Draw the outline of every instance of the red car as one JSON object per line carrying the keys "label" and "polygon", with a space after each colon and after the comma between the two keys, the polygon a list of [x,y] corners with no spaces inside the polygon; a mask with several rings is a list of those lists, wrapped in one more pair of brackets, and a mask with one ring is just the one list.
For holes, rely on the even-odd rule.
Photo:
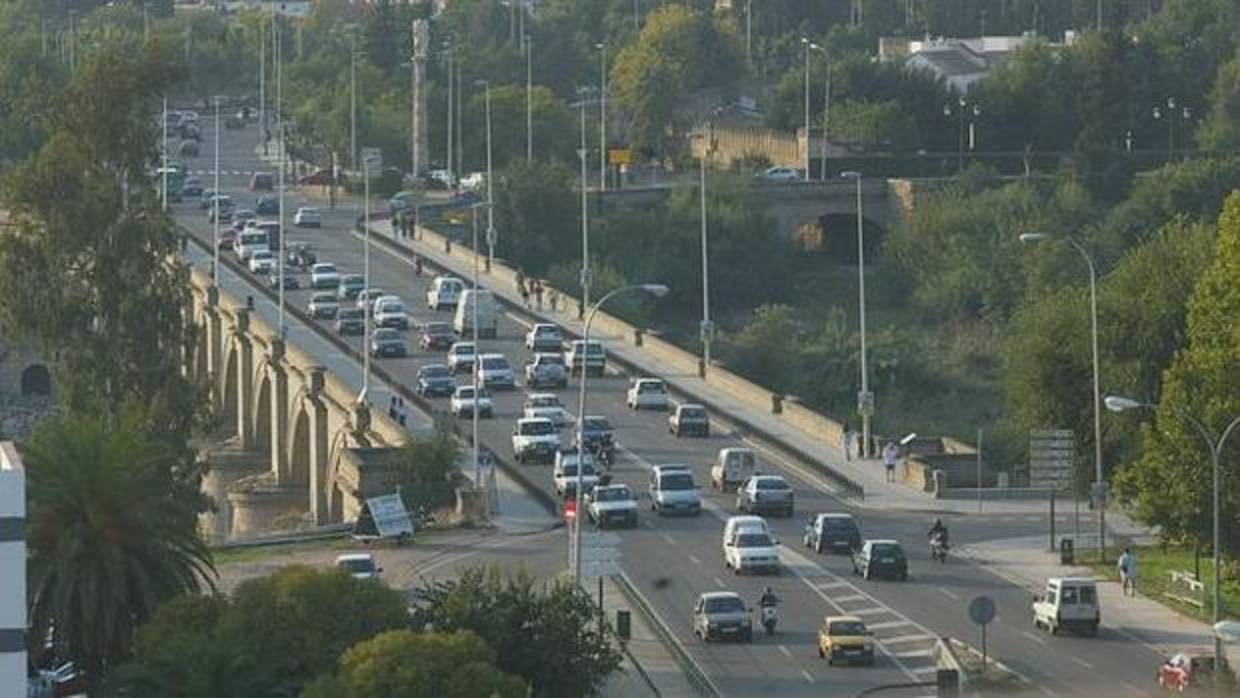
{"label": "red car", "polygon": [[238,235],[236,231],[231,229],[225,229],[220,231],[218,241],[218,248],[221,250],[232,250],[235,244]]}
{"label": "red car", "polygon": [[1157,674],[1157,680],[1160,687],[1164,689],[1182,692],[1190,688],[1204,687],[1211,685],[1214,672],[1214,657],[1209,655],[1191,655],[1182,653],[1174,656],[1160,665]]}

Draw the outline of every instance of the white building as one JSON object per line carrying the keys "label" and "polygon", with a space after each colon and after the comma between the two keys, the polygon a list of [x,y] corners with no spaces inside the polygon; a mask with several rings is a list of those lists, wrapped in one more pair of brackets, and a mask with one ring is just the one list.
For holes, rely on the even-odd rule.
{"label": "white building", "polygon": [[[929,71],[944,82],[953,91],[962,94],[966,93],[970,85],[984,77],[1004,62],[1022,47],[1040,39],[1030,32],[1019,36],[988,36],[964,39],[948,38],[928,38],[924,40],[913,40],[884,38],[880,40],[880,59],[903,59],[907,68]],[[1065,43],[1070,46],[1076,37],[1069,31],[1065,38]]]}
{"label": "white building", "polygon": [[27,695],[26,606],[25,480],[24,470],[15,446],[12,442],[0,442],[0,696],[20,697]]}

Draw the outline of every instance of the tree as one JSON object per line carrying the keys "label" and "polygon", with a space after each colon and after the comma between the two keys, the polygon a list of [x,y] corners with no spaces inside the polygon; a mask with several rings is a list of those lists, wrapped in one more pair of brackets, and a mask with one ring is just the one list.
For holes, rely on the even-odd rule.
{"label": "tree", "polygon": [[460,444],[447,429],[437,427],[433,434],[423,437],[418,436],[394,454],[399,474],[402,498],[408,511],[416,511],[420,509],[433,510],[452,504],[457,486],[461,484],[462,475],[457,468],[462,451]]}
{"label": "tree", "polygon": [[520,677],[528,682],[534,695],[550,698],[576,698],[597,695],[605,679],[620,666],[620,655],[609,635],[601,632],[594,602],[574,584],[560,582],[541,590],[535,589],[533,578],[523,574],[504,579],[496,569],[474,568],[464,572],[457,580],[428,583],[413,592],[413,627],[425,627],[428,623],[439,632],[472,631],[499,655],[496,664],[501,671]]}
{"label": "tree", "polygon": [[[539,85],[532,90],[530,99],[534,152],[536,159],[578,163],[575,148],[577,140],[570,137],[576,130],[577,122],[574,113],[546,87]],[[523,85],[492,85],[491,93],[493,170],[499,170],[519,161],[524,162],[526,151],[526,91]],[[466,106],[465,130],[482,138],[466,154],[466,169],[485,171],[486,161],[485,136],[485,95],[480,92],[473,95]]]}
{"label": "tree", "polygon": [[[1198,419],[1215,440],[1230,421],[1240,414],[1240,373],[1234,369],[1240,362],[1240,336],[1234,331],[1240,313],[1240,195],[1231,195],[1219,220],[1213,259],[1195,285],[1188,309],[1188,343],[1163,376],[1162,390],[1152,424],[1143,431],[1143,454],[1119,480],[1120,491],[1134,501],[1138,517],[1151,525],[1158,526],[1168,539],[1202,544],[1211,540],[1212,502],[1212,462],[1205,444],[1189,419]],[[1233,482],[1222,489],[1220,519],[1222,523],[1221,538],[1231,556],[1240,552],[1240,490]],[[1233,436],[1221,458],[1223,463],[1234,462],[1240,443]]]}
{"label": "tree", "polygon": [[29,478],[30,612],[34,647],[50,636],[58,657],[75,661],[95,681],[129,653],[135,627],[150,618],[160,604],[183,592],[192,592],[213,583],[214,572],[209,551],[197,533],[193,509],[170,495],[169,450],[131,420],[66,416],[41,423],[25,452]]}
{"label": "tree", "polygon": [[898,101],[869,102],[846,100],[836,105],[831,114],[831,140],[836,143],[885,148],[901,151],[909,150],[920,142],[911,117]]}
{"label": "tree", "polygon": [[1240,52],[1229,61],[1220,67],[1214,85],[1209,95],[1209,109],[1206,120],[1198,134],[1198,140],[1202,148],[1211,150],[1234,151],[1240,148]]}
{"label": "tree", "polygon": [[478,696],[501,698],[524,698],[528,693],[524,682],[497,669],[495,665],[496,652],[473,633],[466,631],[447,633],[416,633],[409,630],[393,630],[364,641],[350,648],[340,660],[340,671],[336,676],[324,677],[310,685],[302,694],[303,698],[385,698],[398,695],[408,698],[472,698]]}
{"label": "tree", "polygon": [[721,336],[720,354],[732,369],[760,384],[775,390],[787,390],[795,387],[800,368],[800,344],[798,340],[799,328],[796,322],[796,311],[788,305],[765,305],[755,309],[752,318],[738,333]]}
{"label": "tree", "polygon": [[556,261],[573,256],[574,250],[580,258],[580,221],[577,198],[573,191],[575,179],[573,171],[561,164],[542,162],[527,163],[519,161],[496,173],[495,192],[495,217],[499,235],[496,253],[532,275],[543,276]]}

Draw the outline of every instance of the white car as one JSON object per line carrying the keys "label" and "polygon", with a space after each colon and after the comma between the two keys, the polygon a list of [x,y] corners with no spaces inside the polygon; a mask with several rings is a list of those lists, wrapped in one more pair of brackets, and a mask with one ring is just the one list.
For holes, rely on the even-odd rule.
{"label": "white car", "polygon": [[311,227],[316,228],[321,227],[322,221],[321,213],[317,208],[311,207],[299,207],[294,216],[293,222],[296,227]]}
{"label": "white car", "polygon": [[558,353],[536,353],[524,368],[526,385],[535,389],[547,386],[558,388],[565,388],[568,383],[568,369],[563,355]]}
{"label": "white car", "polygon": [[450,411],[453,416],[458,417],[472,416],[476,405],[479,418],[489,418],[493,416],[493,408],[491,398],[485,388],[480,387],[476,400],[473,386],[467,385],[457,387],[450,401]]}
{"label": "white car", "polygon": [[455,308],[462,292],[465,288],[464,282],[460,279],[453,277],[439,276],[433,280],[427,292],[427,308],[433,310],[439,310],[445,308]]}
{"label": "white car", "polygon": [[373,312],[375,302],[380,298],[389,294],[385,291],[379,288],[370,288],[359,291],[356,297],[356,308],[370,312]]}
{"label": "white car", "polygon": [[778,574],[780,570],[778,541],[772,538],[764,522],[760,525],[726,526],[723,542],[724,565],[739,575],[744,572],[767,572]]}
{"label": "white car", "polygon": [[563,336],[560,326],[549,323],[536,323],[527,333],[525,339],[526,348],[533,352],[559,352],[563,343]]}
{"label": "white car", "polygon": [[264,275],[270,273],[275,267],[276,263],[276,259],[273,253],[269,250],[261,250],[251,253],[248,264],[249,270],[253,273],[259,275]]}
{"label": "white car", "polygon": [[340,279],[340,275],[335,265],[330,263],[316,263],[311,268],[311,286],[316,289],[336,289],[339,285]]}
{"label": "white car", "polygon": [[614,484],[616,485],[596,486],[587,496],[587,515],[600,529],[614,525],[621,525],[631,528],[638,527],[638,505],[633,494],[626,484]]}
{"label": "white car", "polygon": [[647,409],[660,410],[668,410],[669,400],[667,385],[663,380],[655,378],[638,378],[633,380],[626,394],[626,405],[633,410]]}
{"label": "white car", "polygon": [[315,319],[325,319],[330,320],[335,318],[339,309],[339,302],[335,295],[329,292],[317,292],[312,295],[307,308],[309,314]]}
{"label": "white car", "polygon": [[486,177],[484,172],[473,172],[462,178],[459,183],[461,188],[467,190],[476,191],[484,187],[486,183]]}
{"label": "white car", "polygon": [[376,565],[372,555],[367,553],[340,554],[335,560],[335,567],[344,571],[354,578],[363,580],[376,579],[383,570]]}
{"label": "white car", "polygon": [[408,329],[409,319],[402,301],[399,297],[392,295],[385,295],[374,302],[374,324],[378,327],[388,327],[402,329]]}
{"label": "white car", "polygon": [[515,458],[519,464],[533,461],[551,461],[560,448],[560,437],[556,426],[551,420],[543,418],[523,418],[518,420],[513,430],[511,442]]}
{"label": "white car", "polygon": [[549,419],[557,428],[561,428],[571,423],[572,419],[567,410],[556,395],[552,393],[536,393],[528,396],[523,404],[523,416],[527,418],[542,418]]}
{"label": "white car", "polygon": [[[578,478],[581,482],[583,494],[590,492],[598,483],[599,479],[595,462],[592,455],[588,454],[584,462],[579,462],[576,447],[559,450],[556,455],[556,461],[553,471],[553,484],[556,494],[562,498],[576,496]],[[578,473],[579,464],[581,468],[580,477]]]}
{"label": "white car", "polygon": [[801,179],[801,175],[799,171],[793,168],[778,166],[773,166],[755,175],[756,179],[781,182],[797,181]]}
{"label": "white car", "polygon": [[453,344],[448,351],[447,362],[449,368],[453,374],[458,374],[463,372],[472,371],[476,356],[475,347],[472,342],[466,342],[458,341]]}
{"label": "white car", "polygon": [[489,389],[513,390],[516,386],[514,372],[511,365],[503,354],[495,353],[487,353],[478,357],[478,382]]}

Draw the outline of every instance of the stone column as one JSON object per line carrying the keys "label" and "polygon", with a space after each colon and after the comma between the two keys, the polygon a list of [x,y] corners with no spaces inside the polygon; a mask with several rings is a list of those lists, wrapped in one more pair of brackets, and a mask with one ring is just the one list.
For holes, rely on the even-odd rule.
{"label": "stone column", "polygon": [[253,344],[248,334],[249,328],[249,311],[245,309],[237,309],[235,320],[234,337],[237,344],[237,416],[237,433],[242,448],[248,450],[255,448],[255,438],[253,409],[254,393],[254,369]]}
{"label": "stone column", "polygon": [[328,414],[321,397],[324,384],[325,369],[320,366],[311,366],[308,371],[308,382],[305,402],[309,419],[310,444],[309,451],[309,482],[310,511],[315,524],[329,523],[328,495],[330,486],[328,424]]}
{"label": "stone column", "polygon": [[271,469],[275,476],[277,485],[284,486],[291,484],[292,480],[289,464],[288,449],[288,425],[289,419],[288,378],[283,362],[285,346],[283,340],[277,337],[272,337],[269,344],[267,371],[271,386],[270,423],[271,445]]}
{"label": "stone column", "polygon": [[223,392],[220,388],[224,369],[223,360],[225,353],[225,340],[221,333],[221,323],[218,306],[219,288],[212,286],[207,289],[207,305],[204,310],[206,321],[200,331],[204,332],[206,337],[206,356],[200,358],[206,362],[206,372],[211,391],[210,399],[213,410],[219,412],[223,406]]}

